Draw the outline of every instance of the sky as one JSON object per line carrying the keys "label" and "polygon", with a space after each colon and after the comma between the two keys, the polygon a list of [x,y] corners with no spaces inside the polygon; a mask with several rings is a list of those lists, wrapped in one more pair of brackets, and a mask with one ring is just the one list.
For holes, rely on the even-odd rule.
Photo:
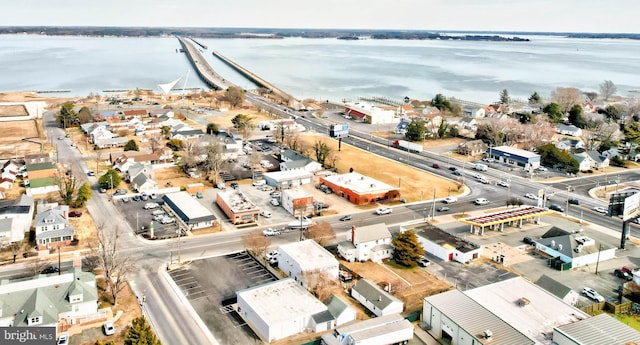
{"label": "sky", "polygon": [[167,27],[229,27],[274,28],[323,28],[494,31],[586,32],[609,33],[640,33],[640,22],[636,19],[640,11],[640,0],[400,0],[182,0],[119,0],[97,1],[61,0],[21,0],[17,1],[3,1],[0,16],[0,26],[144,26]]}

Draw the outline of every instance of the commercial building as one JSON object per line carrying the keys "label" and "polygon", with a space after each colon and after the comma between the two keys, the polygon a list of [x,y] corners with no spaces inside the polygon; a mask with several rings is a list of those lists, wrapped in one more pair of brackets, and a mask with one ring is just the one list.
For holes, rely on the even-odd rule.
{"label": "commercial building", "polygon": [[527,336],[459,290],[453,290],[424,298],[423,306],[423,320],[430,334],[439,340],[454,344],[476,344],[509,345],[517,344],[522,345],[532,345],[536,342]]}
{"label": "commercial building", "polygon": [[395,122],[395,111],[392,109],[384,109],[365,102],[356,102],[354,103],[345,103],[345,114],[356,120],[371,124],[390,124]]}
{"label": "commercial building", "polygon": [[524,170],[531,171],[539,167],[540,165],[540,160],[541,156],[533,152],[525,150],[514,148],[507,146],[500,146],[496,147],[490,147],[488,150],[489,157],[495,159],[499,162],[510,165],[524,168]]}
{"label": "commercial building", "polygon": [[237,312],[247,323],[257,335],[267,342],[279,340],[297,334],[308,331],[317,332],[325,331],[334,327],[335,323],[332,316],[327,307],[291,278],[285,279],[276,281],[236,292],[237,298]]}
{"label": "commercial building", "polygon": [[422,223],[420,224],[405,226],[401,226],[400,231],[415,231],[420,242],[427,253],[436,257],[444,261],[456,261],[462,263],[468,263],[479,258],[481,253],[481,247],[464,239],[457,237],[442,230],[428,223]]}
{"label": "commercial building", "polygon": [[286,170],[288,171],[267,172],[262,175],[267,184],[274,187],[284,189],[293,187],[297,187],[301,185],[311,183],[313,180],[313,173],[303,170]]}
{"label": "commercial building", "polygon": [[547,291],[521,277],[516,277],[465,291],[464,294],[509,324],[514,328],[531,339],[537,344],[549,344],[555,326],[570,324],[590,317],[590,315],[571,305],[566,303]]}
{"label": "commercial building", "polygon": [[39,275],[30,280],[22,280],[14,282],[0,281],[0,327],[23,327],[27,326],[56,327],[59,323],[68,325],[82,323],[84,318],[95,320],[105,319],[106,315],[98,313],[98,296],[95,277],[94,273],[84,272],[77,266],[72,272],[47,276]]}
{"label": "commercial building", "polygon": [[386,202],[400,200],[400,189],[361,174],[356,172],[346,173],[346,174],[326,176],[320,178],[320,182],[328,187],[332,192],[356,205],[361,205],[374,204],[380,202]]}
{"label": "commercial building", "polygon": [[351,288],[351,296],[355,299],[372,313],[378,317],[393,314],[401,314],[404,308],[404,303],[400,300],[381,288],[374,282],[368,279],[362,278]]}
{"label": "commercial building", "polygon": [[301,242],[293,242],[279,246],[278,264],[278,268],[295,281],[300,283],[304,287],[311,288],[324,279],[337,280],[339,271],[339,263],[332,254],[313,240],[309,239]]}
{"label": "commercial building", "polygon": [[311,214],[314,210],[314,200],[313,196],[302,189],[288,189],[282,191],[281,198],[280,202],[283,208],[293,215],[299,216],[302,211],[302,214],[307,215]]}
{"label": "commercial building", "polygon": [[358,261],[363,262],[370,260],[374,262],[381,263],[383,259],[391,258],[393,254],[392,237],[385,223],[381,223],[360,227],[352,226],[351,231],[347,233],[346,240],[338,243],[338,255],[350,262]]}
{"label": "commercial building", "polygon": [[393,314],[385,316],[378,317],[354,323],[341,327],[337,327],[334,332],[323,335],[321,339],[321,344],[326,345],[365,344],[404,344],[413,338],[414,327],[411,323],[398,314]]}
{"label": "commercial building", "polygon": [[216,202],[217,204],[229,219],[231,220],[232,224],[241,224],[256,223],[259,221],[260,213],[260,209],[239,190],[229,189],[231,190],[220,191],[217,193]]}
{"label": "commercial building", "polygon": [[542,252],[552,258],[550,263],[553,268],[560,270],[566,270],[572,268],[579,267],[606,261],[615,257],[617,248],[605,243],[598,243],[593,239],[581,233],[576,234],[572,233],[567,233],[556,236],[550,236],[543,234],[542,238],[535,240],[536,251]]}
{"label": "commercial building", "polygon": [[628,326],[606,313],[603,313],[596,316],[585,319],[574,323],[556,326],[553,330],[553,343],[559,345],[600,345],[604,344],[611,345],[626,345],[637,344],[640,339],[640,332]]}
{"label": "commercial building", "polygon": [[162,199],[167,207],[179,218],[179,222],[188,229],[197,229],[209,227],[214,225],[216,218],[211,212],[190,195],[186,192],[177,192],[163,195]]}

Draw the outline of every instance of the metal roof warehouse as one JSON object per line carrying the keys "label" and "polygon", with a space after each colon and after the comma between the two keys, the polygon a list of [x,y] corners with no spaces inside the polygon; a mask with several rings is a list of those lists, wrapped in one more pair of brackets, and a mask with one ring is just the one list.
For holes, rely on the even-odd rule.
{"label": "metal roof warehouse", "polygon": [[164,195],[162,199],[170,209],[171,208],[179,219],[188,227],[192,229],[198,229],[212,226],[215,222],[216,218],[211,212],[186,192],[178,192]]}

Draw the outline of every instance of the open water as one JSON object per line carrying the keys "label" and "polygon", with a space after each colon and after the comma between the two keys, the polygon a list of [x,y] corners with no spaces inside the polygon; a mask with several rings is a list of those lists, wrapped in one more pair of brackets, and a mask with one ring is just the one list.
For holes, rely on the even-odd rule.
{"label": "open water", "polygon": [[[467,100],[486,103],[497,101],[500,90],[507,89],[512,96],[526,99],[534,90],[547,97],[554,87],[574,87],[584,90],[597,91],[602,80],[612,80],[618,87],[618,94],[640,96],[640,67],[640,41],[601,39],[574,39],[546,36],[531,36],[529,42],[417,41],[395,40],[372,40],[346,41],[334,39],[203,39],[209,49],[203,53],[218,73],[244,88],[255,88],[253,84],[224,65],[210,54],[216,50],[296,97],[333,100],[356,99],[361,96],[384,96],[397,99],[407,97],[425,100],[438,93]],[[176,87],[207,88],[198,78],[184,55],[175,51],[180,46],[176,38],[114,38],[70,36],[0,35],[0,91],[35,90],[71,90],[71,95],[106,94],[103,90],[144,88],[159,91],[157,85],[183,77]]]}

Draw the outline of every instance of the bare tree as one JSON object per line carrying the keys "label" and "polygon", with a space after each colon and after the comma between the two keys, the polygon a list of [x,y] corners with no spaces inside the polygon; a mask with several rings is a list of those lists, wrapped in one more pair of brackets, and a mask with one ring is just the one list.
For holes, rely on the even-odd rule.
{"label": "bare tree", "polygon": [[567,88],[559,87],[551,92],[551,97],[552,101],[558,104],[561,108],[564,115],[570,110],[573,105],[578,104],[581,98],[581,94],[579,90],[575,88]]}
{"label": "bare tree", "polygon": [[312,239],[322,246],[326,246],[336,239],[336,234],[332,227],[327,221],[321,221],[311,226],[305,231],[304,237],[307,238]]}
{"label": "bare tree", "polygon": [[116,225],[112,232],[107,233],[104,223],[97,225],[97,233],[98,247],[96,254],[99,259],[99,264],[103,272],[107,286],[113,300],[113,304],[117,306],[117,301],[118,293],[124,288],[127,277],[135,268],[135,261],[134,256],[122,254],[119,247],[119,241],[120,229]]}
{"label": "bare tree", "polygon": [[285,142],[284,140],[285,145],[291,149],[291,150],[298,151],[301,149],[302,143],[301,138],[300,140],[300,135],[291,128],[287,128],[285,132],[286,132],[285,137]]}
{"label": "bare tree", "polygon": [[13,258],[13,263],[15,263],[18,254],[22,248],[23,242],[21,241],[17,242],[15,242],[10,244],[8,247],[12,254]]}
{"label": "bare tree", "polygon": [[210,171],[214,173],[214,183],[217,183],[218,172],[220,169],[221,165],[224,161],[222,155],[222,149],[221,145],[218,141],[214,139],[209,139],[203,149],[203,153],[204,159],[202,166],[205,173],[205,177],[209,178]]}
{"label": "bare tree", "polygon": [[149,139],[149,143],[151,151],[154,152],[161,147],[161,137],[154,135]]}
{"label": "bare tree", "polygon": [[31,260],[30,265],[31,270],[35,276],[36,275],[40,273],[40,272],[50,265],[50,262],[44,259],[37,257],[35,257],[35,258]]}
{"label": "bare tree", "polygon": [[327,158],[331,151],[331,149],[326,143],[324,140],[316,140],[313,147],[317,162],[324,166]]}
{"label": "bare tree", "polygon": [[76,194],[79,187],[77,184],[78,180],[73,176],[71,169],[70,169],[64,173],[60,170],[58,170],[58,176],[56,179],[57,184],[59,188],[58,192],[62,200],[66,205],[70,205]]}
{"label": "bare tree", "polygon": [[590,123],[588,127],[583,130],[581,138],[585,144],[585,151],[594,150],[598,148],[602,142],[611,142],[620,140],[623,135],[617,124],[609,122],[599,121]]}
{"label": "bare tree", "polygon": [[303,274],[303,279],[309,292],[316,296],[317,300],[324,301],[329,298],[332,294],[339,293],[342,288],[341,287],[337,279],[329,276],[326,272],[316,269],[317,270],[305,271]]}
{"label": "bare tree", "polygon": [[340,158],[338,153],[333,151],[331,152],[330,152],[327,158],[327,159],[329,162],[329,166],[332,168],[336,168],[336,164],[339,159]]}
{"label": "bare tree", "polygon": [[271,240],[264,236],[260,230],[256,230],[242,237],[242,241],[245,247],[245,249],[255,257],[260,257],[264,256],[268,248],[271,244]]}
{"label": "bare tree", "polygon": [[606,101],[611,97],[614,96],[617,91],[617,88],[615,84],[610,80],[605,80],[604,82],[599,85],[600,95],[601,95],[603,100]]}
{"label": "bare tree", "polygon": [[530,124],[522,125],[523,131],[522,149],[529,150],[537,147],[549,142],[555,134],[555,130],[553,126],[545,119],[541,116],[539,116],[540,120]]}

